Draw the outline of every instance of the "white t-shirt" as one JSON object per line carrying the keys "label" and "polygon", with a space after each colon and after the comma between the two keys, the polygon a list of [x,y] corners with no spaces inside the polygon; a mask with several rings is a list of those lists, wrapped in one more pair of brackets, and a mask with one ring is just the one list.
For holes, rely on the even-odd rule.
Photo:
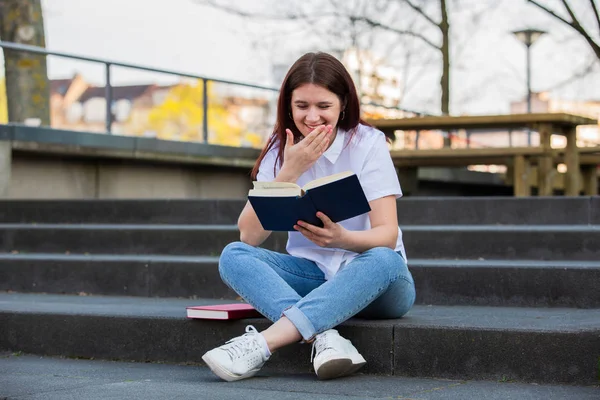
{"label": "white t-shirt", "polygon": [[[391,158],[384,134],[376,129],[360,124],[350,143],[348,143],[350,134],[339,129],[333,144],[317,161],[311,168],[301,175],[297,182],[300,187],[315,179],[333,174],[350,170],[357,175],[368,201],[374,200],[391,195],[400,198],[402,194],[396,171]],[[343,263],[352,260],[358,253],[342,249],[322,248],[307,239],[299,232],[289,232],[286,250],[291,255],[314,261],[324,273],[326,279],[333,277]],[[279,145],[275,144],[262,160],[257,177],[257,181],[273,181],[280,168],[276,159]],[[359,231],[371,229],[368,213],[340,222],[345,229],[352,231]],[[400,251],[406,260],[401,231],[398,227],[398,236],[395,251]]]}

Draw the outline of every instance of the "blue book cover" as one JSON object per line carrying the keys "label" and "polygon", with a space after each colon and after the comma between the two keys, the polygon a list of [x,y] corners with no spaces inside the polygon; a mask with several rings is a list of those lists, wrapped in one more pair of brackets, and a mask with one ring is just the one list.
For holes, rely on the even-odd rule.
{"label": "blue book cover", "polygon": [[248,198],[264,229],[271,231],[294,231],[293,227],[299,219],[317,226],[322,226],[322,222],[316,215],[317,211],[321,211],[334,222],[339,222],[366,213],[371,210],[357,176],[350,171],[337,174],[311,181],[302,188],[295,184],[289,183],[267,182],[254,182],[254,189],[250,190]]}

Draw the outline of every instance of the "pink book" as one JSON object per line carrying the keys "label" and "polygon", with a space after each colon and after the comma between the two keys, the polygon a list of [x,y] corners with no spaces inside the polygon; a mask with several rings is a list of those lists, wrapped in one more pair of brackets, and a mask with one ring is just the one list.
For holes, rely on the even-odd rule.
{"label": "pink book", "polygon": [[188,318],[204,319],[227,320],[259,317],[263,317],[254,307],[249,304],[241,303],[234,303],[230,304],[225,304],[201,306],[186,307]]}

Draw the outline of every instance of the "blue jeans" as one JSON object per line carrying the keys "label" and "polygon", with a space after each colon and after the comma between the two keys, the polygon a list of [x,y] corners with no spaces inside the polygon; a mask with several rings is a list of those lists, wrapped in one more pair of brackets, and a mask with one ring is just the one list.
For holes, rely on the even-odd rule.
{"label": "blue jeans", "polygon": [[363,252],[344,266],[329,280],[324,280],[324,274],[313,261],[252,246],[238,241],[226,246],[221,255],[219,263],[219,271],[224,282],[266,317],[276,323],[284,314],[295,326],[305,340],[312,340],[315,335],[338,325],[355,315],[362,318],[378,319],[401,318],[412,306],[415,299],[414,281],[402,256],[389,248],[379,247]]}

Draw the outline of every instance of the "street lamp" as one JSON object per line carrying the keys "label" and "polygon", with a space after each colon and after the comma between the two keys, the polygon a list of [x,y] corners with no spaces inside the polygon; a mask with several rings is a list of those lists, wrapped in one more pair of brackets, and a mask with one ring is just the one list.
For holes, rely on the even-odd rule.
{"label": "street lamp", "polygon": [[512,32],[518,40],[525,44],[527,51],[527,92],[527,112],[531,114],[531,73],[530,52],[530,48],[533,43],[539,39],[542,35],[546,33],[545,31],[533,29],[527,29],[523,30],[515,31]]}

